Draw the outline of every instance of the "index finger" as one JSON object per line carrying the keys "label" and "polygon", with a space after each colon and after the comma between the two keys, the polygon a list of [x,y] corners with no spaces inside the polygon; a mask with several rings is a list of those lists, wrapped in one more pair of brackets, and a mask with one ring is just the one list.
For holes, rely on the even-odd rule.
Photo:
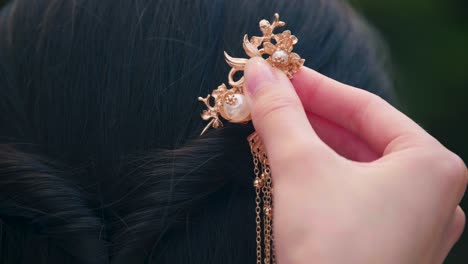
{"label": "index finger", "polygon": [[400,150],[413,147],[423,141],[429,140],[436,141],[428,134],[416,123],[378,96],[364,90],[347,85],[334,80],[306,67],[302,67],[296,74],[292,82],[297,92],[306,111],[314,113],[327,119],[347,129],[355,134],[368,143],[371,148],[383,155]]}

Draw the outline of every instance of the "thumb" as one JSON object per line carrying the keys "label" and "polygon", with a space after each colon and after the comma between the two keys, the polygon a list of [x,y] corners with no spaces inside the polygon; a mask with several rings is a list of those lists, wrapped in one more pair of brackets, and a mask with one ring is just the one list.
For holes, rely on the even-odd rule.
{"label": "thumb", "polygon": [[[320,139],[311,126],[306,115],[305,111],[295,90],[287,76],[280,70],[272,67],[262,58],[258,57],[254,57],[247,62],[244,72],[246,84],[246,97],[251,110],[252,120],[255,128],[262,139],[272,163],[284,162],[289,164],[288,167],[292,165],[291,163],[304,162],[304,157],[310,156],[313,152],[323,154],[323,150],[328,151],[325,144]],[[322,155],[312,155],[318,157]]]}

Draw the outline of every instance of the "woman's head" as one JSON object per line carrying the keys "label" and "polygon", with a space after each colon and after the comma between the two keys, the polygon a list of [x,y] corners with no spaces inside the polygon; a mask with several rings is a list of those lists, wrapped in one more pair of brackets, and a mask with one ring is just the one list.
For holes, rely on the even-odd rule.
{"label": "woman's head", "polygon": [[259,35],[258,21],[263,18],[270,19],[276,11],[300,40],[295,49],[306,61],[305,65],[342,82],[363,88],[388,98],[391,86],[371,30],[346,4],[339,0],[249,1],[181,1],[144,0],[118,1],[11,0],[0,12],[0,202],[1,235],[7,243],[2,243],[0,259],[6,263],[25,261],[29,263],[141,263],[242,263],[254,260],[254,240],[252,169],[246,137],[252,130],[252,126],[230,125],[199,137],[204,124],[199,115],[204,106],[196,100],[199,95],[205,96],[225,80],[229,68],[223,60],[223,50],[237,57],[243,57],[242,38],[244,34]]}

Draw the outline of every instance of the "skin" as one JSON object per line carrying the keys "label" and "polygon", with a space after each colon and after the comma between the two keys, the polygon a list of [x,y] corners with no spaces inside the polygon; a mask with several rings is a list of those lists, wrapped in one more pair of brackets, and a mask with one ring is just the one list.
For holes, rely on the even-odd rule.
{"label": "skin", "polygon": [[458,156],[450,151],[409,118],[376,95],[335,81],[305,67],[300,68],[291,82],[280,70],[273,68],[261,58],[251,58],[247,64],[245,70],[247,100],[251,108],[253,122],[265,145],[269,156],[274,184],[274,226],[275,244],[278,263],[298,264],[307,263],[374,263],[387,264],[442,263],[450,250],[459,238],[465,225],[465,216],[459,204],[467,186],[468,174],[466,165]]}

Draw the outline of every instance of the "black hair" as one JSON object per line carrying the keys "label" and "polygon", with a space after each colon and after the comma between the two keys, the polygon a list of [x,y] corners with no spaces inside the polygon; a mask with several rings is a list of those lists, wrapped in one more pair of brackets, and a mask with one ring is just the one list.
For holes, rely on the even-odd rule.
{"label": "black hair", "polygon": [[263,18],[271,19],[275,11],[299,39],[295,49],[306,61],[307,66],[342,82],[365,89],[388,99],[392,88],[380,47],[373,31],[345,2],[338,0],[292,0],[286,1],[244,0],[227,1],[219,0],[11,0],[0,10],[0,263],[249,263],[255,260],[253,172],[246,136],[253,131],[252,126],[226,124],[224,128],[210,131],[203,137],[198,135],[206,123],[199,118],[203,105],[197,101],[197,96],[205,96],[225,80],[229,69],[223,58],[223,50],[236,57],[245,57],[241,43],[244,34],[259,35],[258,21]]}

